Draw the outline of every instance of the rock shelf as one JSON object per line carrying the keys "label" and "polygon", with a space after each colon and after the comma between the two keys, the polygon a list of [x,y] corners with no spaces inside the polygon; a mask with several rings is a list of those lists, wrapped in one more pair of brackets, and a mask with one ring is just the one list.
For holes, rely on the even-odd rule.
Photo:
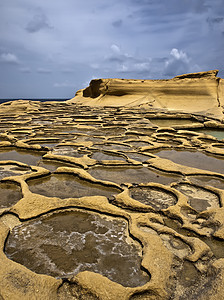
{"label": "rock shelf", "polygon": [[[64,102],[45,102],[21,100],[0,104],[0,114],[3,121],[0,126],[0,299],[96,299],[109,300],[126,299],[135,300],[150,299],[155,300],[222,299],[224,287],[224,136],[222,82],[215,71],[183,75],[168,81],[94,80],[88,88],[78,92],[74,99]],[[180,110],[181,102],[174,108],[174,103],[181,96],[189,105]],[[146,88],[154,91],[155,103],[146,97]],[[191,106],[191,101],[198,98],[197,107]],[[138,95],[145,98],[143,102],[139,101]],[[159,98],[163,105],[157,106]],[[219,104],[215,107],[218,94]]]}

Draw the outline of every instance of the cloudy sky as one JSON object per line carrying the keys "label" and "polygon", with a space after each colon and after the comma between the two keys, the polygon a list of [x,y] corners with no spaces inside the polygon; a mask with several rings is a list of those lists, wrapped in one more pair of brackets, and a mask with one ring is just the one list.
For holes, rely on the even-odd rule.
{"label": "cloudy sky", "polygon": [[85,87],[92,78],[128,78],[151,79],[171,78],[179,74],[216,69],[220,69],[219,76],[224,78],[224,0],[115,0],[111,1],[97,0],[0,0],[0,98],[72,98],[78,89]]}

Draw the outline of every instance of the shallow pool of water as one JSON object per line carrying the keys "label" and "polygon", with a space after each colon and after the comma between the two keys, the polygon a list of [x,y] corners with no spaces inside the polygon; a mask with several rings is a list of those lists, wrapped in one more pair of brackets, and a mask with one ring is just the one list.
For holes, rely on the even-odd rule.
{"label": "shallow pool of water", "polygon": [[0,201],[0,208],[4,208],[9,207],[15,204],[16,203],[23,197],[21,191],[20,186],[17,185],[17,184],[6,182],[0,182],[0,196],[1,194]]}
{"label": "shallow pool of water", "polygon": [[107,143],[109,144],[94,145],[95,148],[106,150],[112,150],[125,151],[123,152],[130,150],[130,146],[126,145],[122,145],[114,143],[115,144],[111,143]]}
{"label": "shallow pool of water", "polygon": [[194,130],[194,131],[205,134],[210,135],[220,140],[224,139],[224,130],[220,129],[198,129]]}
{"label": "shallow pool of water", "polygon": [[74,148],[76,147],[69,146],[71,147],[67,146],[65,147],[61,146],[63,147],[54,148],[54,151],[53,149],[52,154],[57,155],[61,155],[66,156],[79,158],[84,156],[83,155],[90,153],[88,152],[78,151],[78,150]]}
{"label": "shallow pool of water", "polygon": [[152,119],[151,122],[156,125],[160,127],[171,127],[175,125],[191,125],[196,123],[197,124],[202,124],[194,120],[188,119],[167,119],[163,118],[159,119],[159,118],[157,119]]}
{"label": "shallow pool of water", "polygon": [[219,198],[216,194],[204,188],[186,183],[180,183],[176,185],[175,184],[175,188],[188,197],[188,203],[196,210],[200,212],[205,210],[208,209],[215,209],[220,207],[220,203]]}
{"label": "shallow pool of water", "polygon": [[155,210],[159,210],[168,208],[168,207],[176,204],[177,202],[177,197],[173,194],[164,190],[154,187],[144,186],[140,186],[138,187],[134,187],[129,189],[130,195],[132,198],[144,204],[152,206]]}
{"label": "shallow pool of water", "polygon": [[118,183],[118,184],[127,183],[139,183],[156,182],[164,184],[169,184],[176,181],[181,177],[179,176],[172,176],[166,173],[160,172],[155,171],[155,172],[145,167],[112,167],[114,168],[108,167],[94,167],[90,169],[89,168],[89,173],[95,178],[103,180],[106,180]]}
{"label": "shallow pool of water", "polygon": [[55,170],[59,167],[63,167],[65,166],[70,167],[74,167],[74,165],[64,162],[50,161],[52,160],[42,159],[44,160],[40,160],[40,162],[38,164],[39,167],[42,167],[52,172],[57,171]]}
{"label": "shallow pool of water", "polygon": [[24,151],[10,150],[8,151],[0,151],[0,159],[1,161],[6,160],[18,161],[29,165],[36,165],[41,158],[42,157],[39,153],[32,151]]}
{"label": "shallow pool of water", "polygon": [[191,182],[201,186],[210,186],[221,189],[224,189],[224,180],[221,179],[217,177],[211,176],[202,176],[198,175],[196,176],[188,176],[188,178]]}
{"label": "shallow pool of water", "polygon": [[3,165],[0,165],[0,180],[4,178],[5,177],[16,176],[30,173],[31,171],[32,170],[28,167],[23,167],[11,164],[7,164]]}
{"label": "shallow pool of water", "polygon": [[118,218],[113,218],[95,213],[91,213],[83,210],[72,210],[74,211],[56,213],[27,222],[14,228],[8,238],[5,249],[6,256],[11,259],[23,265],[37,273],[50,275],[56,277],[68,277],[83,271],[89,271],[99,273],[107,277],[111,280],[126,286],[134,287],[143,285],[149,280],[149,276],[140,269],[141,261],[141,247],[128,236],[127,225],[126,221]]}
{"label": "shallow pool of water", "polygon": [[95,151],[91,157],[93,159],[98,160],[96,161],[109,160],[118,160],[125,161],[125,158],[121,156],[117,155],[113,155],[111,154],[98,151],[96,153]]}
{"label": "shallow pool of water", "polygon": [[109,197],[120,192],[120,190],[113,187],[106,186],[86,181],[81,179],[77,176],[62,174],[54,174],[54,175],[41,178],[37,179],[29,180],[28,183],[31,192],[39,194],[50,197],[58,197],[62,199],[69,198],[77,198],[87,196],[96,196],[96,195]]}
{"label": "shallow pool of water", "polygon": [[163,151],[153,152],[157,155],[162,158],[168,159],[176,163],[200,169],[205,170],[221,173],[223,174],[224,172],[224,159],[218,158],[211,156],[205,154],[201,152],[180,151],[172,150],[161,150]]}
{"label": "shallow pool of water", "polygon": [[127,153],[127,156],[131,159],[141,162],[145,162],[149,160],[151,157],[146,155],[141,154],[132,152],[133,153]]}
{"label": "shallow pool of water", "polygon": [[102,128],[98,128],[95,132],[94,130],[94,135],[99,136],[109,136],[107,135],[115,136],[119,136],[124,134],[126,130],[124,128],[116,127],[106,127],[108,128],[100,127]]}

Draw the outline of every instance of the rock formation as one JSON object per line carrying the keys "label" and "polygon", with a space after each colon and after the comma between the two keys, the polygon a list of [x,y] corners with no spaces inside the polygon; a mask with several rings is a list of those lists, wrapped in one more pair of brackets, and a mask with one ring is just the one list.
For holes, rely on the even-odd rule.
{"label": "rock formation", "polygon": [[183,75],[170,80],[148,81],[112,79],[92,81],[88,88],[78,92],[74,99],[64,102],[16,101],[0,104],[0,300],[34,299],[53,300],[118,300],[190,300],[219,300],[223,298],[224,282],[224,125],[222,121],[223,80],[216,77],[217,71]]}
{"label": "rock formation", "polygon": [[171,110],[176,110],[188,112],[200,112],[207,111],[214,115],[222,116],[224,101],[224,80],[220,78],[216,77],[218,70],[213,70],[213,71],[194,73],[181,75],[168,80],[138,80],[116,79],[95,79],[91,81],[89,87],[78,91],[75,97],[68,102],[77,103],[84,105],[97,106],[133,106],[144,105],[146,104],[153,108],[159,108]]}

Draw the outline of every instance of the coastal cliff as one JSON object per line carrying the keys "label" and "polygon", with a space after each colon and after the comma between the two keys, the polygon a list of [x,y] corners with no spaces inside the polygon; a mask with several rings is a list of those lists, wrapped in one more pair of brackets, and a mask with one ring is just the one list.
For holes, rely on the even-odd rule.
{"label": "coastal cliff", "polygon": [[74,103],[91,106],[131,106],[148,105],[154,108],[159,108],[189,112],[201,112],[208,111],[212,114],[222,114],[224,102],[224,79],[217,77],[218,70],[212,70],[212,71],[193,73],[180,75],[168,80],[144,80],[122,79],[93,79],[88,87],[77,92],[75,97],[67,101],[70,103]]}

